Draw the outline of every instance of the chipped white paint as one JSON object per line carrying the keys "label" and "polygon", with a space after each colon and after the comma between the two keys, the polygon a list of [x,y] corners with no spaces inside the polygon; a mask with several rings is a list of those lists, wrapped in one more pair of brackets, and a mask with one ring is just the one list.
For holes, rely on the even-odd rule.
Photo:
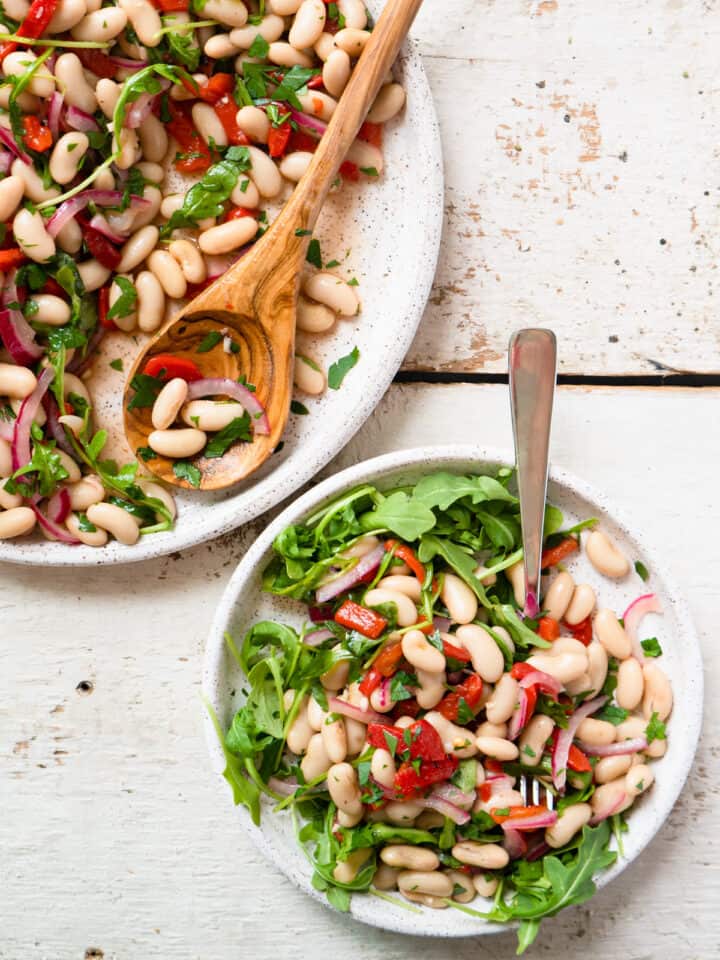
{"label": "chipped white paint", "polygon": [[[108,570],[0,568],[0,749],[2,884],[0,955],[4,960],[73,960],[98,947],[106,960],[145,957],[179,960],[253,956],[261,960],[328,953],[379,960],[476,960],[479,944],[469,939],[448,943],[384,934],[331,913],[299,893],[263,860],[239,830],[231,805],[223,802],[211,777],[201,728],[200,665],[204,634],[227,577],[262,523],[179,556]],[[704,960],[715,955],[720,929],[717,909],[720,820],[713,731],[720,718],[712,691],[720,686],[720,658],[716,641],[719,567],[713,534],[720,443],[700,428],[716,414],[720,391],[563,389],[559,391],[553,439],[553,460],[604,489],[664,551],[691,608],[704,648],[708,694],[705,738],[684,796],[651,846],[627,872],[590,903],[545,924],[532,957],[597,960],[616,955],[637,960]],[[489,445],[507,445],[510,434],[504,387],[395,386],[332,469],[399,447],[472,438]],[[484,958],[508,960],[515,954],[512,934],[481,944]],[[80,680],[95,684],[90,695],[75,691]],[[691,907],[677,891],[692,890]]]}
{"label": "chipped white paint", "polygon": [[660,364],[676,370],[720,371],[720,339],[714,294],[719,228],[717,69],[720,23],[716,5],[703,0],[605,0],[595,3],[579,0],[426,0],[416,29],[430,78],[443,133],[446,180],[446,219],[439,271],[425,318],[406,363],[408,369],[503,371],[509,327],[551,324],[561,337],[560,368],[563,373],[611,375],[653,373]]}

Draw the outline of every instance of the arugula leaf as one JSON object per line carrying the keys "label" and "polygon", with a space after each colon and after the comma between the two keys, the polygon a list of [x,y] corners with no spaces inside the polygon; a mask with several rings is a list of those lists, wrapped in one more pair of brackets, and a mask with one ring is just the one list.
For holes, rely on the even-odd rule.
{"label": "arugula leaf", "polygon": [[626,720],[629,714],[628,710],[611,703],[607,703],[595,716],[596,719],[603,720],[612,724],[617,727]]}
{"label": "arugula leaf", "polygon": [[135,392],[133,397],[128,405],[128,410],[140,408],[152,407],[158,395],[165,385],[165,383],[162,379],[143,373],[137,373],[132,379],[130,385]]}
{"label": "arugula leaf", "polygon": [[[192,73],[198,70],[202,51],[193,38],[191,32],[185,29],[171,29],[164,35],[173,60],[182,64]],[[168,24],[173,18],[163,17],[163,23]]]}
{"label": "arugula leaf", "polygon": [[250,427],[250,417],[247,411],[243,411],[242,416],[234,418],[228,425],[214,435],[204,448],[203,455],[207,458],[217,458],[222,457],[231,445],[238,441],[252,442],[252,433]]}
{"label": "arugula leaf", "polygon": [[113,305],[108,311],[107,318],[111,320],[118,318],[122,318],[130,315],[135,309],[138,298],[137,290],[132,282],[123,276],[114,276],[113,281],[121,291],[120,295]]}
{"label": "arugula leaf", "polygon": [[646,728],[646,737],[648,744],[649,744],[656,740],[666,740],[666,727],[665,723],[660,721],[657,712],[653,712]]}
{"label": "arugula leaf", "polygon": [[196,349],[196,353],[203,353],[208,352],[214,348],[218,344],[222,341],[223,335],[218,331],[209,331],[203,338]]}
{"label": "arugula leaf", "polygon": [[32,445],[32,456],[30,461],[11,475],[13,481],[33,473],[32,482],[33,489],[43,497],[50,496],[57,488],[60,482],[68,478],[69,474],[63,465],[59,454],[56,449],[55,441],[41,443],[39,439],[34,438]]}
{"label": "arugula leaf", "polygon": [[474,505],[480,502],[497,500],[515,504],[519,501],[500,483],[490,476],[478,476],[456,475],[444,471],[440,471],[421,478],[414,488],[413,497],[430,508],[438,507],[445,512],[457,500],[468,497]]}
{"label": "arugula leaf", "polygon": [[475,791],[477,780],[477,762],[475,758],[468,758],[460,761],[457,769],[451,779],[452,783],[464,792],[469,793]]}
{"label": "arugula leaf", "polygon": [[330,367],[328,373],[328,388],[335,390],[339,389],[346,375],[358,362],[360,355],[359,349],[355,346],[349,354],[334,362]]}
{"label": "arugula leaf", "polygon": [[199,487],[201,480],[201,473],[199,469],[192,464],[186,461],[175,461],[173,465],[173,472],[178,479],[185,480],[194,488]]}
{"label": "arugula leaf", "polygon": [[223,775],[232,788],[234,804],[247,806],[254,824],[259,825],[260,821],[260,791],[256,784],[243,774],[243,766],[240,760],[227,748],[217,716],[209,702],[205,700],[205,705],[218,737],[225,759],[226,764]]}
{"label": "arugula leaf", "polygon": [[206,218],[219,216],[224,211],[224,204],[229,198],[238,181],[240,174],[249,170],[252,165],[247,147],[235,146],[227,150],[222,161],[210,167],[201,180],[194,184],[186,194],[181,208],[173,213],[169,220],[161,229],[160,234],[162,238],[168,237],[174,229],[197,226],[198,221]]}
{"label": "arugula leaf", "polygon": [[382,499],[375,509],[364,514],[361,518],[362,527],[367,530],[388,530],[408,541],[414,541],[435,526],[436,518],[432,511],[423,504],[416,501],[407,494],[401,491],[397,491]]}
{"label": "arugula leaf", "polygon": [[449,540],[431,534],[427,534],[422,537],[418,553],[421,562],[426,563],[438,556],[442,557],[451,568],[473,591],[482,604],[486,607],[490,606],[485,590],[480,581],[473,575],[478,563],[466,551]]}
{"label": "arugula leaf", "polygon": [[656,637],[648,638],[641,641],[641,646],[646,657],[656,658],[662,655],[663,653],[660,643]]}
{"label": "arugula leaf", "polygon": [[640,560],[634,562],[634,568],[636,572],[645,583],[648,580],[650,575],[648,569]]}

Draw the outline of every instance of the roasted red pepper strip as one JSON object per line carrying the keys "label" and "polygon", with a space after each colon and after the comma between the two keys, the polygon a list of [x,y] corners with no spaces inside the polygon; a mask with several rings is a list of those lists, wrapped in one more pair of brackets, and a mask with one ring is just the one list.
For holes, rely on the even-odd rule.
{"label": "roasted red pepper strip", "polygon": [[276,127],[270,127],[268,134],[268,148],[270,156],[274,158],[280,157],[285,154],[290,138],[292,130],[288,121]]}
{"label": "roasted red pepper strip", "polygon": [[106,329],[117,329],[114,321],[107,316],[109,309],[109,299],[110,285],[105,285],[98,290],[98,316],[100,325]]}
{"label": "roasted red pepper strip", "polygon": [[559,623],[554,617],[544,616],[539,619],[538,624],[537,632],[540,637],[548,641],[553,641],[559,638],[560,634]]}
{"label": "roasted red pepper strip", "polygon": [[22,124],[24,132],[23,137],[23,141],[28,148],[38,152],[43,152],[49,149],[53,144],[53,138],[50,129],[42,123],[38,117],[33,115],[27,115],[22,118]]}
{"label": "roasted red pepper strip", "polygon": [[100,79],[113,79],[116,75],[119,68],[111,59],[111,58],[99,50],[93,49],[77,48],[72,52],[75,52],[84,67],[93,73]]}
{"label": "roasted red pepper strip", "polygon": [[80,227],[85,244],[93,257],[107,269],[115,270],[122,257],[120,250],[116,247],[101,233],[90,225],[89,220],[82,214],[76,214],[76,220]]}
{"label": "roasted red pepper strip", "polygon": [[390,750],[391,742],[389,747],[386,736],[397,739],[397,747],[402,749],[404,728],[397,727],[389,724],[372,723],[367,726],[367,740],[370,745],[376,748],[384,749],[394,754],[396,750]]}
{"label": "roasted red pepper strip", "polygon": [[142,373],[164,380],[169,380],[180,377],[188,382],[192,382],[203,378],[203,374],[193,362],[185,358],[166,353],[157,355],[150,358],[145,365]]}
{"label": "roasted red pepper strip", "polygon": [[169,99],[167,105],[171,118],[166,125],[168,131],[177,142],[182,153],[189,155],[175,161],[175,166],[178,171],[190,173],[207,171],[212,162],[212,156],[205,142],[196,130],[189,117],[190,108]]}
{"label": "roasted red pepper strip", "polygon": [[535,672],[535,668],[526,662],[518,662],[514,663],[510,671],[510,675],[517,680],[521,680],[530,673]]}
{"label": "roasted red pepper strip", "polygon": [[190,0],[152,0],[155,7],[163,13],[180,12],[187,12],[190,7]]}
{"label": "roasted red pepper strip", "polygon": [[[26,16],[17,29],[17,35],[31,39],[39,39],[46,30],[59,4],[59,0],[33,0]],[[0,46],[0,63],[14,50],[18,47],[18,42],[10,42]]]}
{"label": "roasted red pepper strip", "polygon": [[0,271],[6,271],[18,267],[28,259],[20,248],[12,248],[0,251]]}
{"label": "roasted red pepper strip", "polygon": [[[545,805],[535,805],[533,806],[512,806],[505,808],[499,807],[491,809],[490,814],[495,823],[501,824],[510,819],[526,819],[547,813],[548,809]],[[508,812],[501,812],[507,810]]]}
{"label": "roasted red pepper strip", "polygon": [[592,622],[589,615],[586,619],[577,624],[569,624],[563,620],[563,626],[571,632],[574,638],[578,640],[586,646],[590,644],[592,640]]}
{"label": "roasted red pepper strip", "polygon": [[402,763],[395,776],[395,788],[400,795],[406,797],[416,795],[432,784],[441,782],[450,778],[457,768],[458,762],[457,757],[447,757],[439,761],[425,761],[420,765],[420,769],[416,771],[411,761],[406,761]]}
{"label": "roasted red pepper strip", "polygon": [[371,668],[360,683],[358,687],[359,691],[366,697],[370,697],[373,691],[379,687],[382,682],[383,678],[382,674],[375,668]]}
{"label": "roasted red pepper strip", "polygon": [[288,146],[289,152],[303,151],[306,152],[315,152],[318,146],[319,141],[308,134],[298,130],[292,131]]}
{"label": "roasted red pepper strip", "polygon": [[362,126],[357,136],[360,140],[368,143],[374,146],[378,149],[382,147],[382,134],[383,128],[381,124],[374,123],[367,121]]}
{"label": "roasted red pepper strip", "polygon": [[578,543],[576,539],[572,537],[568,537],[554,547],[543,550],[541,558],[541,568],[544,569],[556,565],[574,552],[578,550]]}
{"label": "roasted red pepper strip", "polygon": [[425,566],[420,562],[415,553],[409,546],[396,540],[389,540],[385,542],[385,551],[394,551],[394,556],[406,564],[421,584],[424,582],[426,574]]}
{"label": "roasted red pepper strip", "polygon": [[[410,759],[422,758],[423,762],[428,761],[436,762],[446,759],[446,752],[441,737],[432,725],[423,718],[415,722],[405,729],[392,725],[373,723],[369,724],[367,730],[367,739],[372,746],[388,750],[392,753],[402,755],[408,750]],[[392,742],[388,745],[387,737],[394,738],[396,742],[395,749],[391,750]]]}
{"label": "roasted red pepper strip", "polygon": [[223,97],[232,91],[234,83],[233,79],[229,73],[217,73],[210,77],[206,83],[200,85],[197,91],[185,81],[186,88],[191,92],[196,92],[197,97],[210,104],[215,104]]}
{"label": "roasted red pepper strip", "polygon": [[397,721],[401,717],[407,717],[416,718],[422,709],[415,698],[411,698],[397,702],[390,714],[393,720]]}
{"label": "roasted red pepper strip", "polygon": [[588,758],[583,751],[573,744],[571,744],[569,752],[567,765],[570,770],[581,773],[591,771],[592,768]]}
{"label": "roasted red pepper strip", "polygon": [[258,212],[248,208],[237,206],[239,207],[231,207],[225,214],[223,218],[223,222],[234,220],[246,217],[256,217]]}
{"label": "roasted red pepper strip", "polygon": [[376,658],[373,663],[373,667],[379,672],[382,677],[390,677],[396,672],[399,663],[403,656],[401,643],[398,641],[383,648]]}
{"label": "roasted red pepper strip", "polygon": [[351,600],[346,600],[335,613],[334,620],[346,628],[355,630],[363,635],[372,639],[377,639],[383,632],[388,624],[387,619],[375,611],[362,606]]}
{"label": "roasted red pepper strip", "polygon": [[360,178],[360,172],[358,166],[350,161],[344,161],[339,168],[339,173],[343,178],[354,182],[358,182]]}
{"label": "roasted red pepper strip", "polygon": [[453,644],[447,641],[443,640],[443,652],[446,658],[450,658],[460,662],[466,663],[471,661],[471,657],[468,651]]}
{"label": "roasted red pepper strip", "polygon": [[483,694],[483,680],[476,674],[472,674],[465,682],[457,686],[454,691],[446,695],[436,708],[446,718],[454,722],[458,721],[461,703],[462,699],[473,714],[479,709]]}
{"label": "roasted red pepper strip", "polygon": [[[230,94],[225,94],[213,103],[213,108],[221,123],[228,139],[228,142],[232,145],[246,145],[250,143],[249,138],[238,125],[236,119],[238,111],[238,107]],[[220,76],[228,76],[224,74]]]}

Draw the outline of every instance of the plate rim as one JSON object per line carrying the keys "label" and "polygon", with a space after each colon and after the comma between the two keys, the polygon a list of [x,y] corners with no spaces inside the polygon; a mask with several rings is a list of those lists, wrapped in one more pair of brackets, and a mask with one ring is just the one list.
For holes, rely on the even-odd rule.
{"label": "plate rim", "polygon": [[[214,615],[204,651],[201,689],[203,700],[217,712],[214,681],[219,672],[217,667],[224,654],[224,634],[239,592],[238,585],[253,573],[275,536],[288,524],[342,491],[364,481],[370,476],[424,465],[442,470],[443,463],[462,460],[512,465],[516,460],[508,448],[456,443],[407,448],[363,460],[330,476],[288,503],[251,545],[239,562],[224,590]],[[683,715],[692,747],[674,770],[668,798],[655,825],[629,858],[623,857],[596,877],[597,892],[608,885],[639,857],[664,826],[678,800],[694,762],[702,730],[704,683],[702,655],[698,635],[686,601],[662,558],[662,553],[645,533],[638,537],[623,508],[617,509],[596,486],[562,467],[550,466],[549,480],[602,507],[614,523],[621,525],[643,548],[655,574],[672,601],[675,615],[684,627],[682,638],[687,643],[688,673],[693,696],[688,698]],[[436,929],[418,929],[419,918],[407,920],[404,915],[391,927],[380,919],[355,913],[352,898],[350,914],[355,920],[390,932],[429,937],[460,937],[501,933],[513,930],[516,924],[496,924],[478,920],[474,930],[459,924],[456,932],[438,924]],[[308,875],[294,871],[266,839],[261,827],[253,825],[246,810],[240,806],[238,810],[241,829],[266,859],[303,892],[330,909],[334,910],[322,893],[312,887]],[[224,758],[212,720],[206,710],[203,720],[206,743],[210,757],[212,775],[228,801],[228,786],[222,775]]]}
{"label": "plate rim", "polygon": [[294,495],[335,457],[363,426],[391,385],[407,354],[422,322],[436,273],[443,230],[445,183],[440,125],[429,79],[417,40],[408,35],[401,49],[400,58],[417,72],[414,85],[418,101],[424,101],[422,130],[426,131],[425,143],[428,157],[428,195],[433,198],[426,211],[422,260],[428,263],[418,295],[413,300],[395,339],[390,363],[386,363],[370,378],[351,413],[342,417],[340,428],[332,440],[327,440],[321,457],[310,460],[299,455],[291,479],[286,476],[281,493],[273,486],[243,507],[240,518],[230,517],[218,522],[183,529],[181,517],[165,544],[158,538],[157,548],[144,551],[135,549],[138,545],[116,550],[90,548],[73,556],[74,547],[47,541],[47,558],[29,554],[22,549],[23,540],[0,541],[0,563],[34,567],[89,567],[139,563],[156,559],[209,542],[246,524]]}

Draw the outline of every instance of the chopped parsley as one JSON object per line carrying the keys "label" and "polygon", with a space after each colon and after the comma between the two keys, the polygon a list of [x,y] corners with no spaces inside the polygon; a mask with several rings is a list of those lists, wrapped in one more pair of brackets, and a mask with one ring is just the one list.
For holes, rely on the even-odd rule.
{"label": "chopped parsley", "polygon": [[655,658],[661,656],[663,652],[660,643],[656,637],[652,637],[641,641],[641,646],[646,657]]}
{"label": "chopped parsley", "polygon": [[196,349],[196,353],[207,353],[223,340],[223,335],[217,331],[209,331],[204,337]]}
{"label": "chopped parsley", "polygon": [[195,488],[199,487],[201,480],[201,473],[199,469],[192,464],[186,461],[175,461],[173,465],[173,472],[178,479],[187,481],[191,486]]}
{"label": "chopped parsley", "polygon": [[645,583],[649,578],[649,572],[646,566],[639,560],[634,562],[634,567],[636,572]]}
{"label": "chopped parsley", "polygon": [[207,444],[203,452],[204,457],[211,459],[222,457],[231,445],[238,441],[252,441],[252,435],[250,427],[250,417],[247,411],[243,411],[242,416],[234,418],[228,425],[214,435]]}
{"label": "chopped parsley", "polygon": [[346,375],[357,363],[360,357],[360,353],[356,345],[349,354],[341,358],[330,366],[328,373],[328,388],[335,390],[339,389]]}

